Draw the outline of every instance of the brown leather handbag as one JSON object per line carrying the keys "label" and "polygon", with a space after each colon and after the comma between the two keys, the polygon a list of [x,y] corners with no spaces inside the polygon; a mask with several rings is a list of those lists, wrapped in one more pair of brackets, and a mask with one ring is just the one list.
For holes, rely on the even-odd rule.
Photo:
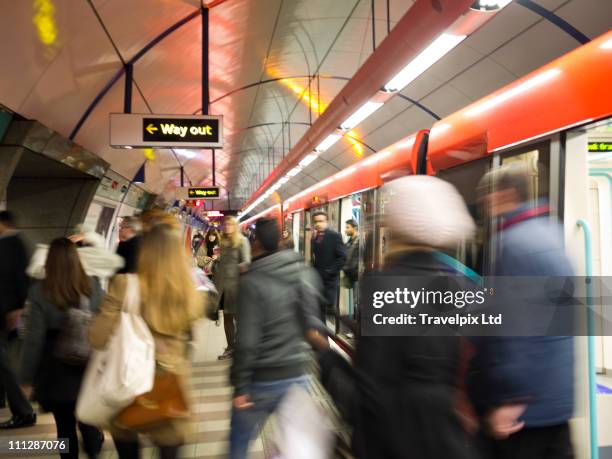
{"label": "brown leather handbag", "polygon": [[114,421],[116,426],[122,429],[134,431],[145,431],[159,426],[174,420],[188,419],[190,415],[188,405],[176,374],[165,372],[157,372],[155,378],[153,389],[149,392],[138,397],[118,414]]}

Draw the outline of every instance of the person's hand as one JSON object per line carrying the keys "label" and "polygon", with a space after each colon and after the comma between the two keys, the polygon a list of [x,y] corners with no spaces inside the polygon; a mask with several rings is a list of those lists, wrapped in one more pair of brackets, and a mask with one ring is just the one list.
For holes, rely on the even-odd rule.
{"label": "person's hand", "polygon": [[239,267],[240,273],[244,273],[248,271],[248,265],[239,265]]}
{"label": "person's hand", "polygon": [[241,410],[249,408],[255,405],[250,401],[250,397],[249,396],[245,394],[246,395],[241,395],[234,397],[233,401],[233,405],[235,409]]}
{"label": "person's hand", "polygon": [[83,241],[85,237],[83,234],[77,234],[70,236],[68,239],[75,244],[76,244]]}
{"label": "person's hand", "polygon": [[20,386],[23,393],[27,400],[30,400],[33,392],[32,386],[28,385],[24,385]]}
{"label": "person's hand", "polygon": [[327,338],[314,329],[310,329],[306,331],[305,338],[308,343],[316,350],[322,352],[329,350],[330,346]]}
{"label": "person's hand", "polygon": [[23,309],[19,309],[9,312],[5,317],[5,327],[7,331],[11,331],[17,329],[19,322],[20,319],[23,312]]}
{"label": "person's hand", "polygon": [[507,405],[499,407],[490,412],[487,417],[487,421],[490,432],[495,439],[504,439],[521,430],[524,426],[524,422],[518,420],[527,408],[527,406],[523,404],[516,404],[512,405]]}

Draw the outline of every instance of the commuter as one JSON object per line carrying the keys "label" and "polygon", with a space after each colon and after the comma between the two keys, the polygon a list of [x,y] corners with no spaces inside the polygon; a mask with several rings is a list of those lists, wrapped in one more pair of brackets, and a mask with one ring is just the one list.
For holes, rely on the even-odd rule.
{"label": "commuter", "polygon": [[[138,263],[138,276],[140,288],[141,314],[150,329],[155,341],[156,375],[161,376],[170,373],[177,376],[180,383],[179,391],[187,398],[189,364],[187,358],[187,338],[192,325],[203,313],[201,298],[196,291],[189,261],[183,245],[178,222],[173,216],[156,212],[147,216]],[[146,434],[159,450],[161,459],[175,459],[189,431],[189,421],[182,419],[169,419],[150,428],[137,432],[124,429],[115,422],[111,422],[110,429],[120,459],[138,458],[140,448],[138,434]],[[109,291],[102,304],[100,312],[95,318],[90,331],[90,337],[93,347],[99,349],[104,348],[117,326],[127,287],[127,275],[117,275],[111,280]]]}
{"label": "commuter", "polygon": [[119,236],[120,242],[117,248],[117,253],[124,259],[125,263],[124,267],[117,272],[118,274],[131,273],[137,272],[137,261],[139,256],[139,252],[141,240],[140,234],[142,229],[142,224],[138,217],[128,217],[123,217],[119,230]]}
{"label": "commuter", "polygon": [[[72,235],[69,239],[77,245],[77,250],[81,264],[87,275],[95,277],[103,284],[119,270],[125,265],[124,259],[119,255],[112,252],[105,247],[105,240],[102,236],[94,232],[86,232],[88,233]],[[48,256],[49,246],[46,244],[37,244],[36,249],[30,261],[27,272],[29,276],[35,279],[45,279],[45,264]]]}
{"label": "commuter", "polygon": [[317,275],[303,264],[301,257],[292,251],[279,249],[280,232],[276,219],[258,219],[254,232],[253,253],[254,257],[249,271],[240,278],[238,301],[239,324],[235,352],[230,374],[234,392],[231,425],[229,458],[234,459],[246,458],[250,440],[263,425],[269,415],[273,413],[291,386],[306,384],[305,365],[307,359],[305,339],[318,349],[328,348],[327,340],[321,333],[325,328],[318,318],[318,308],[321,285]]}
{"label": "commuter", "polygon": [[213,228],[208,230],[197,251],[196,256],[197,265],[210,277],[212,277],[213,271],[213,266],[219,257],[215,252],[215,248],[219,247],[220,238],[217,230]]}
{"label": "commuter", "polygon": [[[574,392],[574,372],[573,339],[569,337],[535,337],[512,337],[480,338],[475,341],[476,349],[469,386],[475,408],[481,415],[489,437],[496,440],[489,443],[491,458],[549,458],[562,459],[574,457],[568,422],[573,414]],[[519,165],[508,165],[492,171],[483,178],[480,187],[489,215],[501,221],[499,242],[492,274],[500,276],[572,276],[572,268],[564,252],[563,231],[561,226],[550,218],[548,204],[542,200],[529,200],[530,179],[525,168]]]}
{"label": "commuter", "polygon": [[329,229],[328,216],[324,211],[315,211],[312,217],[315,230],[312,241],[312,252],[313,266],[320,276],[323,282],[325,300],[321,306],[321,316],[324,321],[326,313],[330,314],[335,314],[335,306],[337,301],[340,273],[345,263],[346,257],[346,250],[341,237],[337,232]]}
{"label": "commuter", "polygon": [[294,243],[292,235],[290,231],[286,229],[282,231],[281,245],[283,248],[293,250],[294,248]]}
{"label": "commuter", "polygon": [[19,234],[15,229],[13,214],[8,211],[0,211],[0,382],[4,387],[8,403],[12,416],[8,421],[0,423],[0,429],[18,428],[30,426],[36,424],[36,415],[26,397],[18,385],[14,370],[11,365],[8,352],[10,334],[17,326],[18,317],[24,306],[28,289],[28,279],[26,273],[28,258],[27,249]]}
{"label": "commuter", "polygon": [[196,255],[202,243],[205,239],[205,238],[202,234],[201,230],[197,230],[195,235],[193,236],[192,241],[192,251],[194,255]]}
{"label": "commuter", "polygon": [[242,234],[234,217],[226,216],[224,220],[223,232],[220,243],[221,250],[219,260],[214,277],[214,282],[220,296],[220,307],[223,311],[223,320],[225,333],[227,341],[227,347],[223,354],[219,356],[220,360],[231,358],[234,348],[236,328],[238,285],[240,273],[246,272],[251,261],[251,251],[249,242]]}
{"label": "commuter", "polygon": [[[96,313],[102,300],[103,292],[97,280],[87,276],[82,266],[74,243],[65,238],[58,238],[51,243],[44,269],[45,277],[30,289],[27,331],[22,352],[20,378],[24,393],[33,395],[43,409],[52,413],[55,421],[58,439],[69,439],[69,453],[60,454],[61,458],[77,459],[79,455],[79,447],[77,434],[77,424],[81,433],[84,450],[89,458],[96,458],[100,451],[104,438],[102,432],[92,426],[77,422],[75,415],[76,402],[87,363],[86,358],[77,362],[67,361],[59,351],[62,340],[69,339],[75,340],[70,346],[83,346],[75,338],[75,334],[66,329],[70,309],[75,308]],[[85,331],[89,323],[81,323]]]}
{"label": "commuter", "polygon": [[354,304],[358,303],[357,297],[358,289],[356,285],[358,280],[359,268],[359,244],[358,223],[353,219],[346,220],[345,231],[349,239],[345,244],[347,255],[346,261],[343,270],[344,277],[342,278],[343,286],[349,290],[349,316],[352,316],[354,308]]}
{"label": "commuter", "polygon": [[[353,427],[352,449],[356,459],[398,459],[408,457],[435,459],[460,459],[476,457],[453,406],[459,383],[460,338],[456,336],[361,336],[357,343],[353,373],[341,370],[346,361],[330,351],[321,358],[323,382],[329,387],[330,377],[337,369],[350,376],[354,387],[347,384],[338,388],[335,399],[345,399],[344,412]],[[409,176],[387,183],[383,189],[390,198],[385,207],[385,225],[390,231],[389,248],[385,261],[385,273],[401,276],[453,276],[457,273],[436,256],[437,250],[452,250],[463,240],[472,236],[475,226],[461,197],[453,186],[437,178],[428,176]],[[346,401],[347,394],[354,394],[350,400]],[[410,195],[410,200],[402,199]]]}

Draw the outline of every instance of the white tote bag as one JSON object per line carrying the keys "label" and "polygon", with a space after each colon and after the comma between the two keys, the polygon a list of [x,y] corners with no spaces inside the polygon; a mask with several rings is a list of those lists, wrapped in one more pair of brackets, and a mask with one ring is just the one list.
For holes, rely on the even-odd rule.
{"label": "white tote bag", "polygon": [[140,315],[140,290],[137,276],[130,273],[127,277],[127,287],[117,327],[104,350],[94,352],[86,370],[77,402],[76,413],[79,421],[96,426],[105,426],[123,408],[129,405],[138,396],[150,391],[153,387],[155,372],[155,349],[153,337],[146,323]]}
{"label": "white tote bag", "polygon": [[327,459],[332,456],[334,444],[334,434],[331,421],[325,412],[312,398],[304,388],[298,385],[293,385],[282,400],[276,414],[279,433],[276,442],[283,459]]}

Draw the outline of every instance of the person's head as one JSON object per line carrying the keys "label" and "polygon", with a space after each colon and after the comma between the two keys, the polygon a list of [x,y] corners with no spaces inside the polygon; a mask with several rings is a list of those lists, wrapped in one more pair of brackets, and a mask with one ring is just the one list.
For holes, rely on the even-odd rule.
{"label": "person's head", "polygon": [[464,240],[472,238],[475,232],[475,224],[462,197],[453,185],[437,177],[422,175],[415,175],[400,178],[383,185],[383,191],[388,201],[385,205],[385,223],[390,229],[390,244],[393,249],[409,248],[432,249],[453,249]]}
{"label": "person's head", "polygon": [[126,241],[137,235],[141,232],[142,228],[141,221],[136,217],[127,216],[123,218],[120,225],[119,230],[119,237],[121,241]]}
{"label": "person's head", "polygon": [[238,223],[236,218],[232,216],[225,216],[223,224],[223,232],[222,237],[224,246],[238,247],[240,243],[241,232],[238,227]]}
{"label": "person's head", "polygon": [[322,211],[317,211],[313,213],[312,218],[313,224],[316,231],[325,231],[328,227],[328,216],[326,212]]}
{"label": "person's head", "polygon": [[253,253],[257,255],[265,253],[271,253],[276,251],[279,249],[279,245],[281,234],[277,220],[273,218],[265,218],[265,217],[257,220],[254,233],[253,242]]}
{"label": "person's head", "polygon": [[346,234],[350,237],[352,237],[356,235],[358,231],[358,225],[357,223],[354,219],[350,219],[345,222],[345,230]]}
{"label": "person's head", "polygon": [[5,210],[4,211],[0,211],[0,234],[1,234],[10,229],[14,228],[14,217],[12,213],[12,212]]}
{"label": "person's head", "polygon": [[521,164],[511,164],[496,168],[488,172],[481,180],[478,186],[479,193],[490,216],[495,217],[508,213],[516,209],[528,200],[529,192],[529,177],[525,165]]}
{"label": "person's head", "polygon": [[191,324],[199,315],[202,306],[198,299],[193,281],[189,257],[183,246],[179,221],[167,213],[165,217],[158,216],[143,234],[138,262],[138,274],[141,290],[142,314],[148,324],[154,331],[164,334],[175,335],[187,332]]}
{"label": "person's head", "polygon": [[81,296],[90,297],[92,290],[91,283],[81,264],[76,245],[66,238],[59,238],[51,242],[45,265],[45,277],[42,283],[42,292],[45,298],[53,304],[63,309],[80,306]]}
{"label": "person's head", "polygon": [[216,229],[209,229],[206,235],[206,241],[210,243],[218,243],[219,241],[219,237],[218,233]]}

